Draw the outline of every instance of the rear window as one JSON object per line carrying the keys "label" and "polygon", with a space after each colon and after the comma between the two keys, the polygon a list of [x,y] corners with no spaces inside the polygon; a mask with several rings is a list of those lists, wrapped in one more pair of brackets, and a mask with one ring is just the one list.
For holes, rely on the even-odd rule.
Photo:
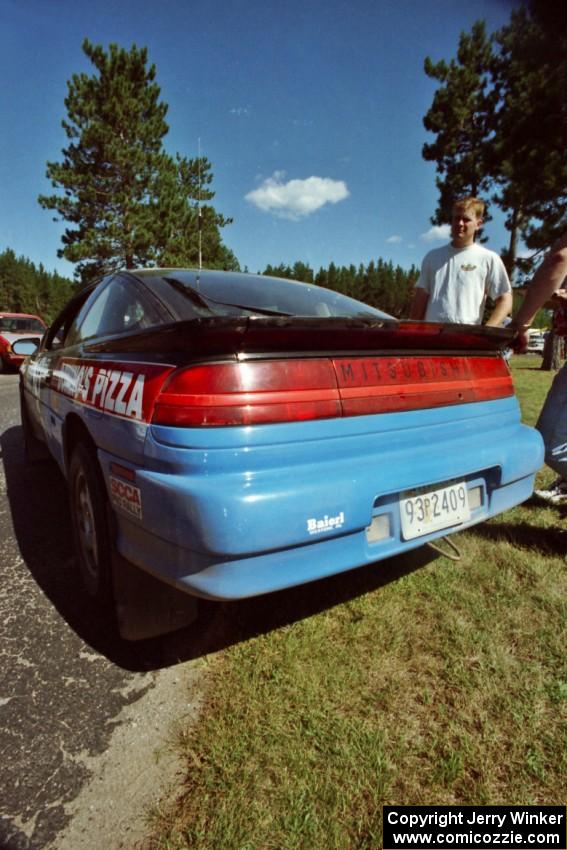
{"label": "rear window", "polygon": [[385,319],[391,318],[388,314],[341,294],[316,285],[265,276],[205,271],[170,270],[157,273],[141,273],[140,278],[182,318],[210,315],[278,315],[332,317],[370,317]]}
{"label": "rear window", "polygon": [[4,316],[0,318],[0,331],[15,333],[25,332],[42,333],[46,328],[39,319],[32,317],[16,317]]}

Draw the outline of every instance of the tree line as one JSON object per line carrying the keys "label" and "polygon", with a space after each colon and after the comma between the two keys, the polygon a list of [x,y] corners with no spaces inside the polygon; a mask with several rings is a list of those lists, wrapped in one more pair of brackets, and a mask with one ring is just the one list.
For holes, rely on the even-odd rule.
{"label": "tree line", "polygon": [[[267,265],[262,275],[303,281],[328,288],[364,302],[399,318],[407,317],[415,283],[420,272],[414,265],[408,270],[383,259],[376,259],[366,264],[339,266],[331,262],[328,267],[320,267],[317,272],[306,263],[298,261],[293,264]],[[28,259],[16,256],[15,252],[9,248],[0,253],[0,311],[33,313],[39,315],[50,323],[76,290],[77,282],[54,272],[48,272],[41,263],[38,267]],[[533,326],[547,328],[550,320],[549,310],[540,310]],[[519,302],[523,296],[515,292],[515,301]]]}
{"label": "tree line", "polygon": [[9,248],[0,253],[0,311],[29,313],[41,316],[48,324],[52,321],[74,292],[76,283],[56,273],[46,271],[42,264],[37,266],[25,257],[17,257],[13,250]]}
{"label": "tree line", "polygon": [[[266,266],[263,275],[298,280],[326,287],[365,302],[397,317],[407,316],[414,284],[419,272],[414,266],[408,271],[378,258],[367,265],[336,266],[333,262],[326,268],[321,268],[316,272],[302,261],[291,265]],[[77,288],[77,282],[55,273],[47,272],[41,264],[37,267],[34,263],[23,257],[17,257],[12,249],[6,249],[0,256],[0,311],[33,313],[39,315],[49,323],[53,320]]]}
{"label": "tree line", "polygon": [[342,266],[338,266],[331,262],[327,268],[320,268],[317,273],[308,265],[302,262],[297,262],[292,266],[281,264],[277,266],[268,265],[262,274],[302,281],[315,284],[336,291],[380,309],[397,318],[407,317],[415,284],[420,272],[414,265],[407,271],[389,261],[378,259],[365,264]]}

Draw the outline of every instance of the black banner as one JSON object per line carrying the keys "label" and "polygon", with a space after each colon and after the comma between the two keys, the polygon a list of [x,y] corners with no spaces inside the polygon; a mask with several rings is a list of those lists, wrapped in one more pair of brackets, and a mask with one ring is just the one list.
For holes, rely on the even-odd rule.
{"label": "black banner", "polygon": [[566,850],[566,806],[383,806],[383,850],[405,850],[409,848],[421,848],[466,850],[470,848],[516,848],[539,848],[543,850]]}

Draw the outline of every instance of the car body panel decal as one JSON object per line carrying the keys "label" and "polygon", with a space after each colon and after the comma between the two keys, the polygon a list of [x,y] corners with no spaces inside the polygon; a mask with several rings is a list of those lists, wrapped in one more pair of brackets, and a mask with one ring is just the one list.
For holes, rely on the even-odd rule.
{"label": "car body panel decal", "polygon": [[155,398],[167,375],[174,370],[175,366],[144,363],[106,362],[102,365],[97,361],[88,361],[66,358],[60,358],[54,365],[51,384],[54,391],[70,398],[75,402],[108,414],[140,422],[149,422],[152,414]]}

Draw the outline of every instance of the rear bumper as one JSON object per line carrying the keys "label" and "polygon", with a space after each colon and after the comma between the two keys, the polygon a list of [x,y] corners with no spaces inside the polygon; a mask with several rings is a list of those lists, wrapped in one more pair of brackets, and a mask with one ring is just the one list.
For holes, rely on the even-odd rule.
{"label": "rear bumper", "polygon": [[[397,414],[249,429],[150,429],[146,442],[150,469],[136,470],[142,510],[138,519],[117,510],[119,554],[153,574],[194,594],[217,599],[236,599],[282,589],[373,562],[421,546],[424,542],[483,521],[525,500],[532,492],[534,475],[544,459],[540,433],[521,424],[515,398],[481,404]],[[400,527],[399,492],[416,487],[442,484],[453,479],[465,480],[469,489],[480,488],[481,498],[467,523],[410,540],[403,540]],[[374,517],[387,516],[389,534],[372,543],[366,531]],[[310,521],[328,519],[322,533],[310,531]],[[112,457],[102,455],[103,469],[108,470]]]}
{"label": "rear bumper", "polygon": [[491,509],[480,512],[469,523],[409,541],[402,541],[396,528],[387,540],[371,545],[364,530],[310,544],[229,560],[183,549],[138,528],[135,533],[122,540],[121,552],[128,560],[166,581],[194,595],[217,600],[234,600],[263,594],[299,585],[373,563],[418,547],[443,535],[469,527],[520,503],[529,497],[533,489],[534,475],[493,491]]}

